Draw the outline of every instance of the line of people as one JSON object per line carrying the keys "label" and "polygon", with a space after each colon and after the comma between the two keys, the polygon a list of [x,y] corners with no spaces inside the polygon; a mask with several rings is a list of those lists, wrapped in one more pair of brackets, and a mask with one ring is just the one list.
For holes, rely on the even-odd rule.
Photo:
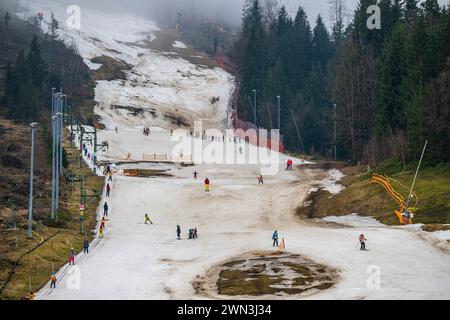
{"label": "line of people", "polygon": [[[103,238],[104,236],[108,214],[109,207],[107,201],[105,201],[103,207],[103,216],[100,221],[99,232],[99,238]],[[108,177],[108,182],[105,188],[106,190],[106,197],[110,196],[111,187],[109,182],[112,182],[112,173],[110,165],[107,165],[103,174]],[[76,253],[73,247],[71,247],[69,253],[69,265],[75,265],[75,261]],[[50,276],[50,288],[56,288],[57,279],[55,271],[53,271]],[[90,245],[89,241],[86,236],[83,241],[83,253],[88,254]],[[85,157],[87,156],[88,160],[90,160],[90,155],[88,151],[85,142],[82,146]],[[29,297],[34,299],[34,292],[30,291]]]}

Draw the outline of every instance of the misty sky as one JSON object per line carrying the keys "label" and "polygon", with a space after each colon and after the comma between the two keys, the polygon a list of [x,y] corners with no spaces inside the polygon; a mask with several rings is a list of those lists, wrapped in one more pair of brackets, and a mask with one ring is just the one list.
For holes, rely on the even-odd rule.
{"label": "misty sky", "polygon": [[[80,5],[81,9],[87,6],[102,10],[128,11],[152,19],[158,18],[159,22],[166,20],[171,24],[170,19],[174,19],[179,11],[188,15],[197,15],[205,16],[212,20],[237,26],[241,23],[242,7],[245,0],[94,0],[60,0],[60,2],[67,3],[67,5],[76,4]],[[278,0],[280,4],[285,5],[289,13],[295,15],[299,5],[303,7],[307,14],[312,26],[320,13],[328,27],[331,27],[330,16],[330,0]],[[347,11],[347,17],[344,16],[344,22],[348,23],[359,1],[360,0],[345,0]],[[441,5],[448,5],[450,0],[438,0]],[[15,1],[13,0],[1,0],[4,1]]]}
{"label": "misty sky", "polygon": [[[92,7],[92,2],[97,6],[102,6],[101,2],[108,2],[107,7],[111,9],[125,7],[131,11],[138,12],[139,14],[151,16],[154,12],[158,17],[162,16],[160,10],[167,9],[173,12],[179,11],[193,13],[200,13],[210,18],[220,21],[239,25],[241,21],[242,11],[243,4],[246,0],[130,0],[126,1],[116,0],[100,0],[95,1],[81,0],[73,0],[69,3],[85,3]],[[314,22],[319,14],[328,22],[330,14],[328,0],[279,0],[280,4],[284,4],[289,12],[294,15],[300,5],[304,8],[311,22]],[[346,0],[346,5],[351,12],[355,9],[359,0]]]}

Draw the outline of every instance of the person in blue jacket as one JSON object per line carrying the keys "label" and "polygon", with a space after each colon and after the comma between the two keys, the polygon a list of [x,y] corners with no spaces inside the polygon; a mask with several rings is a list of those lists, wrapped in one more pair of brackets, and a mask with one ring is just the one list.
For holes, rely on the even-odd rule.
{"label": "person in blue jacket", "polygon": [[275,230],[272,236],[273,243],[273,247],[278,246],[278,232]]}

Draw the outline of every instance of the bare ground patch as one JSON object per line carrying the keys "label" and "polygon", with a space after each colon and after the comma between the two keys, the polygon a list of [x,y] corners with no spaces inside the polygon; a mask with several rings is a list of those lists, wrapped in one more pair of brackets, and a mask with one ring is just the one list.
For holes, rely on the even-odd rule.
{"label": "bare ground patch", "polygon": [[310,295],[332,287],[338,280],[338,270],[315,262],[298,254],[267,252],[249,252],[239,257],[233,258],[214,266],[202,276],[198,276],[193,283],[196,294],[216,298],[217,296],[239,298],[268,298],[300,296]]}

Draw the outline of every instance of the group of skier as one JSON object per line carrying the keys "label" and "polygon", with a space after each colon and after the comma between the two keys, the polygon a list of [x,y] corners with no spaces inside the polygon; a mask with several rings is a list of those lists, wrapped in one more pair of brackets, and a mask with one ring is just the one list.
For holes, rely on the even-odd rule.
{"label": "group of skier", "polygon": [[[190,228],[188,232],[188,239],[196,239],[198,237],[197,228]],[[178,224],[176,228],[177,240],[181,240],[181,228]]]}
{"label": "group of skier", "polygon": [[143,135],[148,136],[149,136],[150,132],[150,128],[146,127],[143,129]]}

